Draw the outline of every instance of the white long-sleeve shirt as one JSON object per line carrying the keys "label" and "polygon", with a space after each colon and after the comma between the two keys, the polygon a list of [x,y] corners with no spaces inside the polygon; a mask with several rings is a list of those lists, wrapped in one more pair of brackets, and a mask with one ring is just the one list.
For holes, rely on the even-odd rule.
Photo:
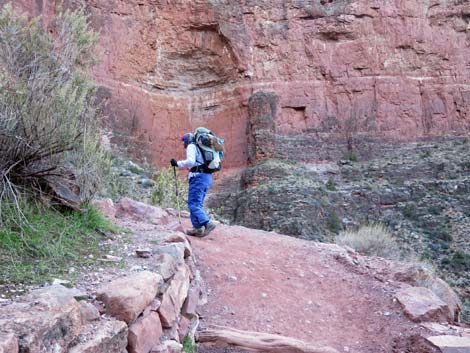
{"label": "white long-sleeve shirt", "polygon": [[[197,162],[197,157],[198,153],[196,145],[193,142],[186,147],[186,158],[185,160],[177,161],[178,167],[191,169],[193,167],[201,164]],[[188,179],[198,174],[200,174],[196,172],[189,172],[188,175]]]}
{"label": "white long-sleeve shirt", "polygon": [[177,162],[179,168],[191,168],[196,165],[196,148],[195,144],[192,144],[192,143],[187,146],[186,151],[186,159]]}

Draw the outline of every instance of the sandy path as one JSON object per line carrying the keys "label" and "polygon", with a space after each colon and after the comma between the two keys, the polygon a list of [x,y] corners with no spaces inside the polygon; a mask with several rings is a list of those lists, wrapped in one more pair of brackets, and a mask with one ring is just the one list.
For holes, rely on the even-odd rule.
{"label": "sandy path", "polygon": [[207,285],[208,303],[201,308],[202,328],[212,325],[222,325],[239,329],[280,334],[297,338],[323,346],[330,346],[342,352],[368,352],[372,353],[387,352],[404,352],[404,337],[412,337],[419,330],[413,323],[406,319],[392,295],[393,287],[376,279],[370,274],[356,273],[337,260],[331,246],[241,227],[219,225],[207,238],[190,238],[198,261],[198,266]]}

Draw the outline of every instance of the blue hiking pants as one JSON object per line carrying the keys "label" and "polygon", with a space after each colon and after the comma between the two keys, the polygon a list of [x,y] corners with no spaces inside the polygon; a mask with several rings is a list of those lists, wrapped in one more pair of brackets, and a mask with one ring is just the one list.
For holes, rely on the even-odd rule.
{"label": "blue hiking pants", "polygon": [[212,184],[212,174],[202,173],[198,173],[190,178],[189,180],[188,203],[188,207],[190,211],[190,217],[192,224],[194,228],[199,228],[203,226],[208,222],[209,222],[209,218],[204,211],[203,206],[204,200],[207,192]]}

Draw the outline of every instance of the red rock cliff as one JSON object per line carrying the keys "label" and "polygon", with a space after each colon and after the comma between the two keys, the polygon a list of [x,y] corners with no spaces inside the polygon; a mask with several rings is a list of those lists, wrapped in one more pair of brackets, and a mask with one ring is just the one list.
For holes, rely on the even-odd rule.
{"label": "red rock cliff", "polygon": [[[201,125],[207,126],[228,140],[227,165],[244,166],[248,160],[276,154],[293,135],[299,137],[304,146],[310,146],[309,155],[323,157],[317,153],[322,141],[354,135],[404,140],[444,134],[468,134],[470,126],[470,4],[464,0],[325,0],[315,1],[293,0],[277,1],[255,0],[130,0],[126,1],[100,0],[65,0],[66,7],[84,3],[93,27],[101,33],[100,51],[101,62],[94,72],[101,86],[100,95],[108,104],[109,125],[113,128],[115,140],[133,152],[164,166],[172,156],[183,157],[178,138],[183,132]],[[35,14],[44,13],[46,21],[55,13],[59,0],[18,0],[14,5]]]}

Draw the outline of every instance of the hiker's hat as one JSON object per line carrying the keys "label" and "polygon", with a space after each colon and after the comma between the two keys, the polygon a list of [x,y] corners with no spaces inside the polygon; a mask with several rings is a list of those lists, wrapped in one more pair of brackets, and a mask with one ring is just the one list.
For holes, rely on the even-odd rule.
{"label": "hiker's hat", "polygon": [[188,145],[188,144],[192,142],[194,137],[192,133],[187,133],[185,134],[181,137],[181,141],[185,142],[184,143],[185,149]]}

